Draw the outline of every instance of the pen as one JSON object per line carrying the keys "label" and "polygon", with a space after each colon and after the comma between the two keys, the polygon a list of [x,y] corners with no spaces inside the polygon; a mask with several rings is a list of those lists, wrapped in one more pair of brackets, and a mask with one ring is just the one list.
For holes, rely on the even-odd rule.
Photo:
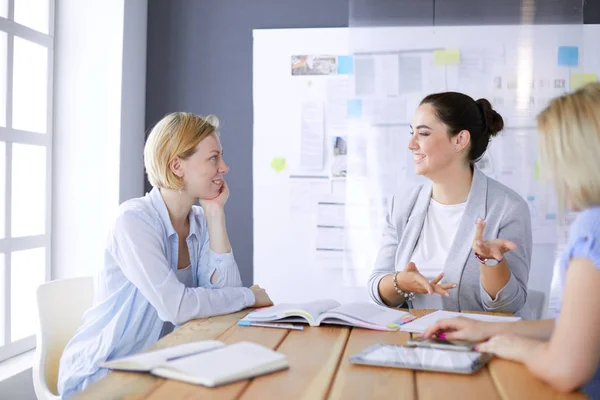
{"label": "pen", "polygon": [[256,326],[260,327],[279,328],[287,329],[302,330],[304,329],[304,326],[298,325],[288,324],[268,323],[254,322],[241,320],[237,322],[239,326]]}
{"label": "pen", "polygon": [[208,348],[206,349],[202,349],[194,352],[181,355],[168,358],[166,358],[165,362],[173,361],[179,359],[188,357],[199,354],[204,353],[215,349],[213,348]]}

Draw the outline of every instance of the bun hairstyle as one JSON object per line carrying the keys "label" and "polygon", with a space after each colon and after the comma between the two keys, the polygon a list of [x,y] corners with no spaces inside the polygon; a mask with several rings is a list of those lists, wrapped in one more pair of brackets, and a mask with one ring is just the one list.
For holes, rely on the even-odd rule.
{"label": "bun hairstyle", "polygon": [[475,101],[469,96],[462,93],[454,92],[443,92],[429,95],[422,100],[420,104],[430,104],[435,110],[437,118],[447,126],[449,135],[453,137],[463,130],[469,131],[470,135],[471,144],[468,157],[469,162],[473,164],[481,158],[486,150],[492,136],[496,136],[504,127],[503,119],[492,107],[490,103],[487,99],[482,98]]}

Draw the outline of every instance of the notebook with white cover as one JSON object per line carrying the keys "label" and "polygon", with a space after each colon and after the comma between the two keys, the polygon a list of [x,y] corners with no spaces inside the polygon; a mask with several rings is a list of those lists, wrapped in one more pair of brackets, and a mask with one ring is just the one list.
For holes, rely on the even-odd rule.
{"label": "notebook with white cover", "polygon": [[364,302],[350,303],[342,305],[334,300],[320,300],[301,304],[281,304],[256,310],[248,314],[243,320],[255,322],[298,322],[307,323],[312,326],[318,326],[322,324],[332,324],[353,326],[376,330],[389,331],[395,331],[402,325],[414,319],[413,315],[407,312],[396,309],[380,306],[376,304]]}
{"label": "notebook with white cover", "polygon": [[401,331],[416,333],[422,333],[430,326],[440,320],[454,318],[459,316],[473,319],[481,321],[494,322],[511,322],[520,320],[520,317],[514,317],[490,315],[455,312],[439,310],[435,312],[419,318],[400,327]]}
{"label": "notebook with white cover", "polygon": [[203,340],[184,344],[153,351],[143,353],[106,362],[100,365],[101,367],[116,370],[144,372],[148,372],[153,368],[169,361],[180,357],[189,356],[221,347],[225,346],[223,342],[212,340]]}
{"label": "notebook with white cover", "polygon": [[[130,357],[105,363],[101,366],[112,369],[140,371],[147,371],[156,376],[211,387],[217,386],[285,369],[290,366],[285,355],[255,343],[249,342],[241,342],[230,345],[226,345],[217,341],[204,341],[196,342],[197,346],[190,355],[183,355],[184,350],[191,350],[191,347],[169,353],[165,358],[165,351],[175,349],[171,348],[160,350],[154,353],[163,352],[159,355],[163,361],[159,362],[159,357],[147,358],[140,362],[139,358],[144,355]],[[152,366],[146,370],[139,368],[143,366]],[[205,342],[211,342],[205,344],[204,348],[199,344]],[[180,347],[187,345],[175,346]]]}
{"label": "notebook with white cover", "polygon": [[152,374],[165,378],[178,380],[189,383],[212,387],[245,379],[258,376],[288,368],[289,364],[285,355],[252,342],[240,342],[208,352],[175,360],[152,370]]}

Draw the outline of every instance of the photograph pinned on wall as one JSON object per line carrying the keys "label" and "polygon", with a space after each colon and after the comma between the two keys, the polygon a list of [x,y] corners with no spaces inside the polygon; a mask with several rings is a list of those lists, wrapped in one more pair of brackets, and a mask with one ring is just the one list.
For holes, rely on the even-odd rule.
{"label": "photograph pinned on wall", "polygon": [[337,57],[333,55],[291,55],[291,72],[293,76],[308,75],[337,75]]}
{"label": "photograph pinned on wall", "polygon": [[347,175],[347,143],[346,138],[340,136],[332,137],[333,157],[331,165],[331,177],[336,178],[345,178]]}

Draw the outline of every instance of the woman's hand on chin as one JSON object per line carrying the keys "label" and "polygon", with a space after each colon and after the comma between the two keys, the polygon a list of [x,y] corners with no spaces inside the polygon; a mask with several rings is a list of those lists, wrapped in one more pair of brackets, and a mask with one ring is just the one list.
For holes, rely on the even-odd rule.
{"label": "woman's hand on chin", "polygon": [[207,212],[214,210],[223,209],[225,204],[229,198],[230,192],[227,184],[225,180],[223,180],[223,183],[217,196],[211,199],[201,198],[200,197],[199,202],[203,209]]}

